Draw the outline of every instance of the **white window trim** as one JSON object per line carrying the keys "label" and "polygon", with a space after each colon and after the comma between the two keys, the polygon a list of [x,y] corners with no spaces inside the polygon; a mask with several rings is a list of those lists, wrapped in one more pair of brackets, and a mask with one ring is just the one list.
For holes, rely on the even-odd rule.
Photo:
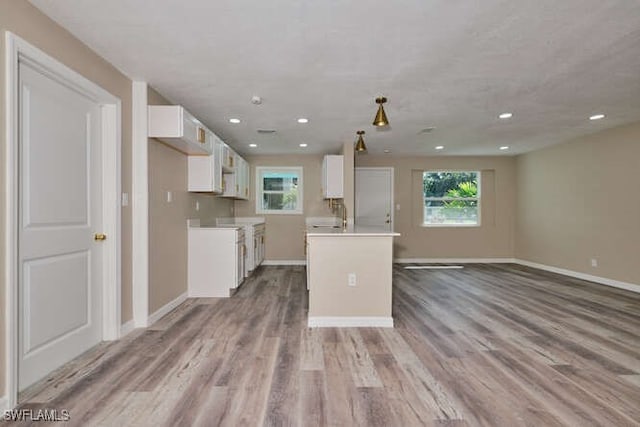
{"label": "white window trim", "polygon": [[[421,191],[422,197],[422,221],[420,225],[421,227],[430,228],[474,228],[481,227],[482,222],[481,213],[482,200],[481,189],[481,171],[475,170],[450,170],[447,169],[443,170],[423,170],[423,177],[425,173],[475,173],[477,176],[477,198],[466,198],[434,197],[428,198],[425,196],[423,186]],[[435,201],[440,200],[459,200],[463,201],[468,200],[477,200],[478,218],[477,223],[473,224],[457,224],[453,223],[443,224],[436,224],[426,223],[425,220],[424,210],[426,199]]]}
{"label": "white window trim", "polygon": [[[304,188],[304,178],[303,167],[289,167],[267,166],[257,166],[255,176],[256,174],[256,214],[279,215],[299,215],[303,214],[303,204],[304,196],[303,192]],[[294,172],[298,174],[298,192],[297,205],[295,210],[268,210],[262,209],[263,187],[263,181],[262,177],[264,172]]]}

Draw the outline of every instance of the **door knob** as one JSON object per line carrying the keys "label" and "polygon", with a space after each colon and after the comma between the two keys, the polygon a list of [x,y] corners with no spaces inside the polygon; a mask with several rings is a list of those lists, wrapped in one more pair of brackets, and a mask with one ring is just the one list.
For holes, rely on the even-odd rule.
{"label": "door knob", "polygon": [[97,241],[102,241],[106,240],[107,236],[106,234],[102,233],[95,233],[94,236],[94,240]]}

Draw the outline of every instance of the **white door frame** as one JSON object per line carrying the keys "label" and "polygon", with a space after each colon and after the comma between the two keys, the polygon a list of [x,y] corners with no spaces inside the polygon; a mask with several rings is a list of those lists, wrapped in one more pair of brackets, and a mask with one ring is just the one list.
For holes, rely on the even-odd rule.
{"label": "white door frame", "polygon": [[101,105],[102,124],[103,216],[103,229],[109,238],[104,242],[103,263],[103,340],[114,340],[120,336],[121,310],[121,213],[120,206],[121,172],[121,100],[100,87],[12,33],[5,32],[5,97],[6,138],[4,163],[5,169],[5,216],[4,257],[5,275],[4,279],[5,295],[5,357],[6,363],[5,370],[7,407],[12,408],[17,405],[18,385],[18,259],[17,255],[18,235],[18,132],[19,127],[18,118],[18,60],[26,62],[47,74],[51,78],[74,89]]}
{"label": "white door frame", "polygon": [[[391,206],[390,213],[391,227],[391,231],[395,231],[395,222],[394,218],[395,204],[394,197],[395,193],[394,176],[394,167],[356,167],[354,171],[354,186],[355,184],[355,174],[357,170],[361,170],[368,171],[366,170],[375,171],[389,171],[391,180]],[[354,190],[354,206],[355,208],[356,203],[355,201],[357,190]],[[356,213],[354,209],[354,222],[355,224]]]}
{"label": "white door frame", "polygon": [[148,86],[146,82],[140,81],[132,81],[132,163],[133,167],[132,180],[132,295],[133,325],[126,328],[140,328],[149,326],[149,235],[149,198],[148,175]]}

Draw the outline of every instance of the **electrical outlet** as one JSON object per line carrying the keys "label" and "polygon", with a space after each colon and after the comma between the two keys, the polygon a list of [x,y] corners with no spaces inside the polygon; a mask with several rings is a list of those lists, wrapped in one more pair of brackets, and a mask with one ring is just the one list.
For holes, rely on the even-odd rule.
{"label": "electrical outlet", "polygon": [[598,267],[598,260],[596,258],[592,258],[591,261],[591,267]]}
{"label": "electrical outlet", "polygon": [[355,287],[356,285],[356,274],[354,273],[349,273],[348,276],[348,286]]}

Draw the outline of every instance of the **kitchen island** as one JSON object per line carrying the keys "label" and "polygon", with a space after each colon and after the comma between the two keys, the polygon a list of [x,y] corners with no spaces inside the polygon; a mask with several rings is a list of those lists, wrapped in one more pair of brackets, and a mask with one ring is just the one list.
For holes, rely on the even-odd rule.
{"label": "kitchen island", "polygon": [[393,238],[401,234],[382,229],[349,225],[346,229],[331,226],[309,227],[306,234],[307,266],[307,285],[309,293],[308,327],[393,327],[392,308],[392,282]]}

